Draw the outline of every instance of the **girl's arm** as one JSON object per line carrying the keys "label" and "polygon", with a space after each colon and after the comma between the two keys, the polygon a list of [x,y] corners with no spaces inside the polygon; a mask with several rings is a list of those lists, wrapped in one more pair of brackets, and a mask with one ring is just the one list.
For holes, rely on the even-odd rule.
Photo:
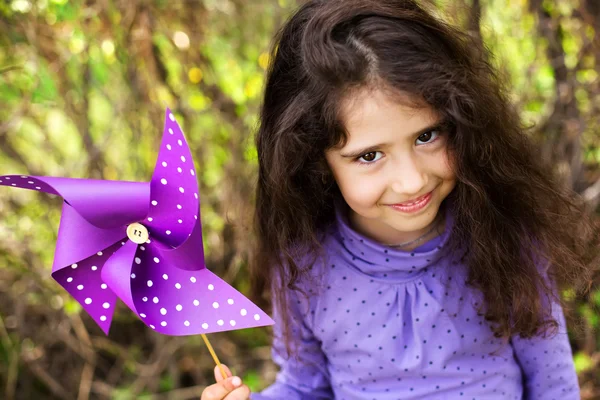
{"label": "girl's arm", "polygon": [[272,353],[274,362],[280,367],[275,383],[260,393],[252,393],[251,400],[325,400],[334,399],[330,384],[327,358],[322,351],[320,342],[314,335],[308,321],[308,313],[301,309],[301,304],[305,304],[306,300],[299,303],[295,292],[290,292],[289,309],[282,312],[288,312],[292,323],[291,327],[292,335],[292,348],[296,351],[287,357],[286,347],[281,334],[281,313],[275,308],[273,318],[275,320]]}
{"label": "girl's arm", "polygon": [[553,301],[552,310],[553,316],[559,325],[554,336],[542,336],[530,339],[524,339],[514,335],[511,340],[516,356],[524,375],[524,400],[550,400],[554,399],[567,400],[580,400],[580,394],[578,380],[574,365],[572,352],[569,342],[564,314],[561,306]]}

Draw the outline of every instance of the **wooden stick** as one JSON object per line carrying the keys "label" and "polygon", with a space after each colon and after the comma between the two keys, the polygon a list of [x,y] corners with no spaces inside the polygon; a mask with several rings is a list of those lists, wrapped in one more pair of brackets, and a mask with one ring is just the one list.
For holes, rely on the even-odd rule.
{"label": "wooden stick", "polygon": [[218,358],[213,348],[205,334],[201,334],[202,337],[214,361],[219,368],[223,379],[226,379],[228,376]]}

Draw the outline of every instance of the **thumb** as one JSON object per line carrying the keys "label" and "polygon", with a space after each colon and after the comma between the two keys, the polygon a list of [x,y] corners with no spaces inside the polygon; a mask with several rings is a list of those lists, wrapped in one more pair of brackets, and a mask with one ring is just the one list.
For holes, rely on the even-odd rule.
{"label": "thumb", "polygon": [[212,385],[208,387],[203,391],[202,395],[201,400],[221,400],[225,398],[233,391],[237,388],[242,387],[242,380],[238,377],[230,377],[226,379]]}
{"label": "thumb", "polygon": [[223,377],[220,369],[219,366],[215,366],[214,371],[215,378],[216,382],[220,382],[225,378],[233,376],[232,372],[230,370],[225,364],[221,364],[227,375],[226,377]]}

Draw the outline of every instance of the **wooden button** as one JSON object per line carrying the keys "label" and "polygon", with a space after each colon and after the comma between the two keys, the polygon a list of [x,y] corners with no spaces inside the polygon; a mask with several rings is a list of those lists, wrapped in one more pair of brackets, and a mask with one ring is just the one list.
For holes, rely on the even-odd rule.
{"label": "wooden button", "polygon": [[131,223],[127,228],[127,235],[129,239],[133,242],[137,244],[143,244],[148,240],[149,236],[147,228],[143,225],[139,223]]}

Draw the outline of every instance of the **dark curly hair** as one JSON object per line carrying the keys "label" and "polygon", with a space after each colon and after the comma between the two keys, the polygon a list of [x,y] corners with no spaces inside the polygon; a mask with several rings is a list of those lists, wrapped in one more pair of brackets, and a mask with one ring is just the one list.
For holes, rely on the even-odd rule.
{"label": "dark curly hair", "polygon": [[[458,181],[452,194],[455,221],[450,242],[450,249],[468,249],[464,262],[468,268],[468,284],[482,292],[486,301],[479,310],[491,324],[496,336],[506,338],[516,334],[526,338],[540,334],[543,329],[556,326],[545,300],[549,296],[559,301],[548,277],[561,289],[588,290],[597,249],[596,235],[582,202],[575,194],[561,185],[539,158],[536,146],[525,133],[526,129],[509,101],[506,86],[491,65],[489,52],[478,40],[438,19],[413,0],[311,0],[301,6],[278,33],[272,52],[256,140],[259,164],[255,217],[257,245],[251,264],[253,293],[266,300],[270,289],[276,306],[285,311],[288,289],[294,289],[323,251],[320,245],[323,233],[334,218],[334,203],[341,195],[325,162],[325,151],[346,141],[346,132],[340,118],[341,101],[361,89],[381,89],[388,93],[405,94],[432,107],[451,124],[448,141],[448,150]],[[284,315],[284,334],[289,342],[289,322]],[[303,254],[315,254],[307,262]]]}

